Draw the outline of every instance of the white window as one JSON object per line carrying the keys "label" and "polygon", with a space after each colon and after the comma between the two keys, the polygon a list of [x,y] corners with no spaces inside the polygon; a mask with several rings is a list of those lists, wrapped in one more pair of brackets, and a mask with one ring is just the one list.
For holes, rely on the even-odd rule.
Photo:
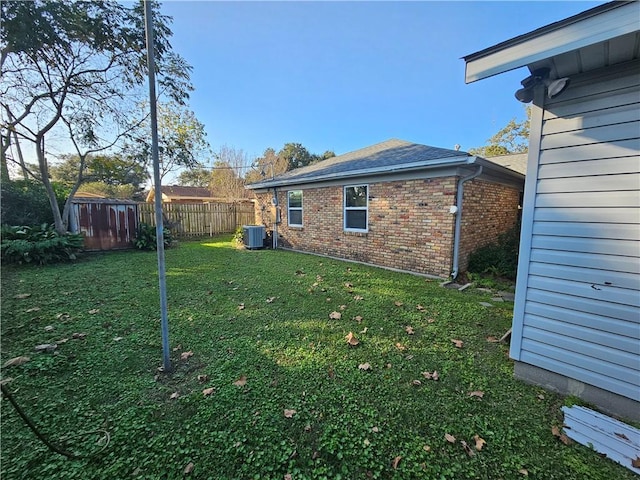
{"label": "white window", "polygon": [[298,190],[294,191],[288,191],[288,226],[303,226],[303,195],[302,190]]}
{"label": "white window", "polygon": [[358,185],[356,186],[348,186],[344,187],[344,229],[347,231],[368,232],[368,185]]}

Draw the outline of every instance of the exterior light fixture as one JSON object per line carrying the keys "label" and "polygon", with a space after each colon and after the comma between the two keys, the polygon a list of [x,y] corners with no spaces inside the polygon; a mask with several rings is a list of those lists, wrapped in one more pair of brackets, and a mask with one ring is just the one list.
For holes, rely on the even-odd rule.
{"label": "exterior light fixture", "polygon": [[569,86],[570,78],[568,77],[552,80],[548,78],[550,70],[549,68],[541,68],[532,72],[530,76],[521,81],[522,88],[516,91],[515,94],[516,99],[524,103],[528,103],[532,101],[534,96],[534,88],[538,85],[543,84],[547,89],[547,95],[549,99],[554,98],[562,93]]}

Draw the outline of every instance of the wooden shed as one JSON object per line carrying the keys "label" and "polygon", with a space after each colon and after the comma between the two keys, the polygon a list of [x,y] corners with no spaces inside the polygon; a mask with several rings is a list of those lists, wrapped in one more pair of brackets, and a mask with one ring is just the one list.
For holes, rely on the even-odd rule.
{"label": "wooden shed", "polygon": [[636,2],[610,2],[465,57],[467,83],[526,66],[530,75],[514,88],[520,101],[532,101],[530,142],[524,199],[521,243],[510,356],[515,360],[515,375],[523,380],[580,397],[611,414],[640,421],[640,58],[640,5]]}

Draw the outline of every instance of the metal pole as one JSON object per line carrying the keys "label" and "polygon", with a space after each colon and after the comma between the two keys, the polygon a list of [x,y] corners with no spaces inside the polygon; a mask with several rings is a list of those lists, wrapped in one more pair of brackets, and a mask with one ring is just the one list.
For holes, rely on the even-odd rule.
{"label": "metal pole", "polygon": [[164,245],[162,205],[161,179],[160,175],[158,145],[157,116],[154,46],[154,35],[151,2],[146,0],[144,2],[146,43],[149,84],[151,131],[152,137],[152,155],[154,178],[155,208],[155,215],[157,246],[157,255],[160,297],[163,361],[162,369],[166,372],[171,371],[168,325]]}

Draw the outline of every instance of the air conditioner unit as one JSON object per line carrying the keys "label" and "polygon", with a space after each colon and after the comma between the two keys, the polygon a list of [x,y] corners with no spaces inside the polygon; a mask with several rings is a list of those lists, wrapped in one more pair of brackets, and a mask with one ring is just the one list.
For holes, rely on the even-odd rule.
{"label": "air conditioner unit", "polygon": [[243,225],[243,236],[244,246],[249,249],[262,248],[266,234],[265,227],[262,225]]}

